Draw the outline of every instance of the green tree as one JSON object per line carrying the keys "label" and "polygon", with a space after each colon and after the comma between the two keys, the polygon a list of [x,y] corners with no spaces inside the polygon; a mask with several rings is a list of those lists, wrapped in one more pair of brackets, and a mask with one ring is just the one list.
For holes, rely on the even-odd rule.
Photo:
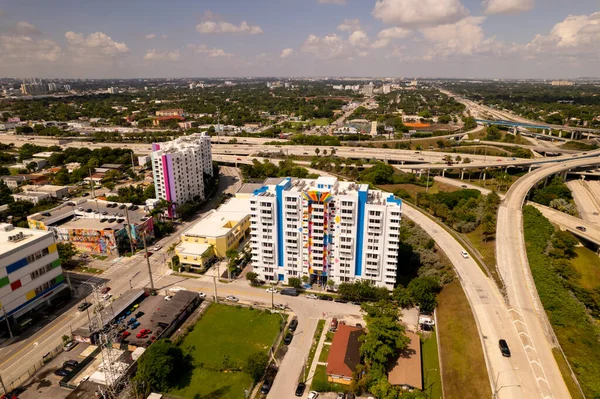
{"label": "green tree", "polygon": [[133,380],[136,384],[144,389],[145,393],[144,397],[152,391],[164,392],[176,384],[182,374],[187,372],[190,366],[180,347],[177,346],[168,340],[158,340],[149,346],[138,362],[138,368],[135,376]]}
{"label": "green tree", "polygon": [[415,303],[419,306],[422,313],[429,313],[433,311],[437,305],[437,295],[441,288],[440,282],[438,278],[430,276],[422,276],[414,279],[409,283],[407,289]]}
{"label": "green tree", "polygon": [[399,307],[404,308],[409,308],[413,306],[413,301],[409,291],[404,287],[400,285],[394,289],[392,294],[392,298],[397,302]]}
{"label": "green tree", "polygon": [[319,156],[320,150],[321,149],[317,148],[315,149],[315,153],[318,157]]}
{"label": "green tree", "polygon": [[492,125],[487,127],[487,134],[486,139],[492,141],[497,141],[501,139],[502,135],[499,129],[496,125]]}
{"label": "green tree", "polygon": [[260,352],[250,355],[246,360],[244,367],[244,371],[252,377],[255,382],[259,381],[262,377],[268,364],[268,358],[267,354]]}
{"label": "green tree", "polygon": [[77,250],[73,243],[69,242],[57,242],[57,248],[60,262],[64,265],[70,263],[73,257],[77,255]]}
{"label": "green tree", "polygon": [[252,284],[256,284],[258,278],[258,274],[254,272],[249,272],[247,273],[246,274],[246,279],[252,283]]}
{"label": "green tree", "polygon": [[299,278],[292,277],[288,278],[288,285],[295,288],[301,288],[302,284],[302,282],[300,278]]}
{"label": "green tree", "polygon": [[14,198],[12,196],[12,192],[10,188],[5,184],[4,180],[0,180],[0,205],[10,204],[8,203],[14,202]]}

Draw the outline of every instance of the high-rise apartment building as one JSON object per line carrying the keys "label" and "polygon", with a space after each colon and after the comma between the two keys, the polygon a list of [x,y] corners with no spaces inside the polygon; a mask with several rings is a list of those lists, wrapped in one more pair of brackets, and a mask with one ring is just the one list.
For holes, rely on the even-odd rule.
{"label": "high-rise apartment building", "polygon": [[402,201],[391,194],[376,190],[369,190],[368,185],[340,181],[332,177],[321,177],[317,179],[301,179],[289,178],[267,179],[262,187],[254,191],[250,198],[251,216],[251,241],[253,270],[264,280],[287,282],[290,277],[310,276],[311,282],[333,280],[335,284],[365,279],[376,285],[392,289],[396,281]]}
{"label": "high-rise apartment building", "polygon": [[[152,165],[156,194],[156,198],[165,200],[177,205],[192,200],[196,197],[204,200],[204,174],[213,175],[212,164],[211,138],[203,133],[197,133],[187,136],[183,136],[167,143],[153,143],[152,148]],[[169,215],[173,217],[173,211],[169,208]]]}
{"label": "high-rise apartment building", "polygon": [[25,316],[30,310],[39,309],[58,297],[59,293],[67,288],[63,275],[53,232],[13,227],[11,224],[0,224],[0,308],[0,321],[4,320],[5,315],[10,319],[19,319]]}

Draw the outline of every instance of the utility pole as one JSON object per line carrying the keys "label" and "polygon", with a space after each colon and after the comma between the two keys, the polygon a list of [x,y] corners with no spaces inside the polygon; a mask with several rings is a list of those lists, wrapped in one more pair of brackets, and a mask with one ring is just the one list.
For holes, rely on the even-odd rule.
{"label": "utility pole", "polygon": [[218,300],[217,287],[216,278],[217,277],[213,276],[214,287],[215,295],[215,303],[219,304]]}
{"label": "utility pole", "polygon": [[272,308],[273,310],[274,306],[274,287],[270,287],[272,288],[271,292]]}
{"label": "utility pole", "polygon": [[131,155],[132,168],[136,167],[135,166],[134,161],[134,156],[133,151],[130,153]]}
{"label": "utility pole", "polygon": [[141,232],[143,242],[144,246],[144,250],[147,264],[150,283],[151,291],[153,294],[155,291],[155,289],[152,274],[147,247],[146,238],[146,233],[144,229],[142,229]]}
{"label": "utility pole", "polygon": [[131,226],[129,217],[128,213],[128,209],[127,207],[125,208],[126,220],[127,224],[126,231],[128,234],[129,238],[130,248],[132,256],[133,256],[134,252],[133,237],[132,238]]}
{"label": "utility pole", "polygon": [[0,386],[1,386],[3,390],[3,394],[9,395],[8,394],[8,392],[6,388],[2,379],[1,374],[0,377]]}
{"label": "utility pole", "polygon": [[10,325],[10,323],[7,317],[6,311],[3,305],[0,305],[0,306],[2,309],[4,318],[6,322],[8,329],[10,338],[12,339],[13,338],[13,334]]}
{"label": "utility pole", "polygon": [[428,192],[429,182],[430,169],[428,167],[427,174],[427,180],[426,189],[426,193]]}
{"label": "utility pole", "polygon": [[217,112],[216,110],[217,118],[217,128],[218,144],[220,144],[220,132],[221,128],[220,123],[220,109],[221,108],[217,107]]}
{"label": "utility pole", "polygon": [[90,184],[92,192],[92,198],[95,198],[94,183],[94,182],[92,178],[92,173],[90,168],[89,172],[90,180]]}

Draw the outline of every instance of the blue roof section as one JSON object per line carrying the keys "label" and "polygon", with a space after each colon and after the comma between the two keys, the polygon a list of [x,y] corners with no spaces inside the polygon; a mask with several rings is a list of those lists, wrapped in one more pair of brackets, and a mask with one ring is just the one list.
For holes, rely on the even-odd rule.
{"label": "blue roof section", "polygon": [[268,186],[262,186],[262,187],[253,191],[253,195],[260,195],[262,193],[266,192],[268,190]]}
{"label": "blue roof section", "polygon": [[389,203],[394,203],[400,205],[398,206],[402,206],[402,201],[401,199],[396,197],[392,194],[390,194],[390,196],[385,200]]}
{"label": "blue roof section", "polygon": [[276,185],[279,187],[283,187],[283,190],[286,190],[290,188],[291,186],[291,178],[287,177],[289,178],[285,178],[285,179]]}

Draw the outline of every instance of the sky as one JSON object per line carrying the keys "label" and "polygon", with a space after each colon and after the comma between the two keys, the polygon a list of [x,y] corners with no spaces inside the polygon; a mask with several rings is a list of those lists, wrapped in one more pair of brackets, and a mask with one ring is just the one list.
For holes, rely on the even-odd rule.
{"label": "sky", "polygon": [[267,77],[353,76],[358,77],[550,78],[596,77],[600,75],[600,0],[169,0],[0,0],[0,77],[85,78]]}

